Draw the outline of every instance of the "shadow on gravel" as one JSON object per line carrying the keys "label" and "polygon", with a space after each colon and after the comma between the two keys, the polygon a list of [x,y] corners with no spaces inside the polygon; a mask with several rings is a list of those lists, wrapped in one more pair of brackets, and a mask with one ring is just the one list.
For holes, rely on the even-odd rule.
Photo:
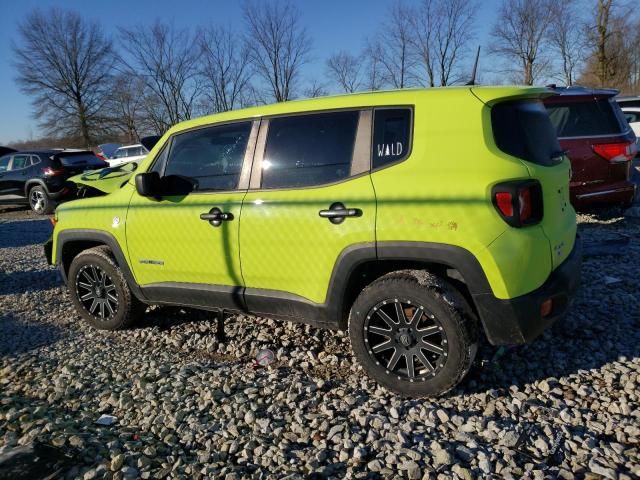
{"label": "shadow on gravel", "polygon": [[12,248],[21,247],[44,243],[48,239],[52,232],[52,227],[49,219],[39,219],[37,220],[7,221],[0,221],[0,248]]}
{"label": "shadow on gravel", "polygon": [[46,270],[35,270],[17,271],[8,273],[0,272],[0,296],[15,294],[20,294],[30,292],[45,291],[56,287],[63,286],[62,282],[58,277],[56,269],[48,269]]}
{"label": "shadow on gravel", "polygon": [[[617,361],[622,357],[633,358],[640,358],[640,346],[635,335],[625,335],[614,325],[617,320],[615,316],[608,318],[602,318],[600,322],[586,323],[586,320],[577,320],[570,317],[555,325],[540,338],[529,344],[503,349],[486,345],[481,348],[474,366],[464,382],[452,392],[453,396],[474,393],[485,393],[493,389],[508,389],[514,385],[521,389],[528,384],[575,374],[593,369],[599,369],[609,363]],[[640,328],[640,318],[635,321],[635,327]],[[588,356],[583,352],[592,352]]]}
{"label": "shadow on gravel", "polygon": [[25,213],[31,209],[28,205],[0,205],[0,215],[7,213],[21,212],[25,212]]}
{"label": "shadow on gravel", "polygon": [[169,330],[183,324],[187,324],[216,319],[216,313],[208,311],[194,309],[185,307],[171,306],[155,306],[147,311],[132,327],[134,329],[143,329],[151,327],[157,327],[162,331]]}
{"label": "shadow on gravel", "polygon": [[0,317],[0,357],[11,356],[24,353],[43,346],[54,344],[62,338],[62,330],[54,326],[41,323],[29,322],[22,321],[16,318],[11,312]]}

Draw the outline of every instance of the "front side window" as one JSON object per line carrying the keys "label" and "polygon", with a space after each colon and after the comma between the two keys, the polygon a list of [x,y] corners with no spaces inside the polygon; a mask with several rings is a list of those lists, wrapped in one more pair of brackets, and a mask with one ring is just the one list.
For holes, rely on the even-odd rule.
{"label": "front side window", "polygon": [[168,156],[168,152],[170,148],[170,140],[166,142],[166,143],[161,152],[154,159],[152,168],[149,170],[152,172],[156,172],[160,175],[162,175],[166,162]]}
{"label": "front side window", "polygon": [[127,156],[127,149],[118,149],[115,153],[114,158],[123,158]]}
{"label": "front side window", "polygon": [[204,128],[177,135],[173,139],[172,145],[164,175],[176,175],[186,177],[194,181],[196,191],[217,190],[232,190],[237,188],[246,149],[251,129],[251,121],[233,124]]}
{"label": "front side window", "polygon": [[319,185],[336,182],[349,176],[359,115],[358,111],[337,112],[299,115],[271,119],[262,166],[262,188],[289,188]]}
{"label": "front side window", "polygon": [[408,108],[391,108],[389,109],[379,109],[375,111],[374,118],[373,151],[373,157],[372,168],[379,168],[406,158],[410,149],[411,133],[411,110]]}
{"label": "front side window", "polygon": [[6,172],[8,169],[8,165],[11,158],[10,156],[7,156],[0,158],[0,172]]}
{"label": "front side window", "polygon": [[17,170],[25,168],[29,166],[30,164],[29,156],[27,155],[17,155],[13,157],[13,161],[12,163],[11,170]]}

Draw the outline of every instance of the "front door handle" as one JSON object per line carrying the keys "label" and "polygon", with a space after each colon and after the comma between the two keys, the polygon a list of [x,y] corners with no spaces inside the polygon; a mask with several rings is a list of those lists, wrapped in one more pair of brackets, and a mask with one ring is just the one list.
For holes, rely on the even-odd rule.
{"label": "front door handle", "polygon": [[331,223],[335,224],[339,224],[343,222],[346,217],[360,217],[362,214],[362,210],[355,208],[346,208],[343,204],[339,202],[335,202],[330,206],[328,210],[319,210],[319,216],[323,218],[328,218]]}
{"label": "front door handle", "polygon": [[230,221],[234,219],[233,213],[223,212],[217,207],[213,207],[208,213],[204,213],[200,214],[200,219],[203,220],[208,221],[212,226],[216,227],[220,226],[223,221]]}

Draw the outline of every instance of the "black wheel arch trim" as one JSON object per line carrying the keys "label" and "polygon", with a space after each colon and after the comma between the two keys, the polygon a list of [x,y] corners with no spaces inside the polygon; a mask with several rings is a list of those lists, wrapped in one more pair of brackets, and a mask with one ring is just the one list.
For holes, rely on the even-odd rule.
{"label": "black wheel arch trim", "polygon": [[[471,295],[487,336],[492,343],[504,343],[500,330],[509,329],[514,320],[502,316],[499,326],[492,318],[492,314],[485,308],[478,308],[479,299],[495,298],[479,262],[472,253],[463,248],[444,244],[421,242],[374,242],[352,245],[343,250],[336,261],[330,279],[324,303],[316,303],[292,293],[267,289],[246,288],[239,286],[227,286],[166,282],[141,286],[137,284],[122,249],[113,235],[104,231],[75,229],[62,231],[58,234],[55,260],[66,284],[66,272],[61,258],[65,243],[77,241],[88,241],[104,244],[110,248],[132,291],[139,300],[147,303],[180,305],[209,310],[227,310],[307,323],[321,328],[346,329],[345,306],[347,287],[356,269],[364,263],[384,261],[410,261],[443,265],[455,269],[459,272]],[[522,341],[510,333],[508,338]]]}
{"label": "black wheel arch trim", "polygon": [[33,178],[28,180],[25,182],[24,190],[24,194],[26,198],[28,198],[29,190],[34,186],[39,186],[43,188],[47,196],[51,196],[51,193],[45,182],[41,179],[37,178]]}
{"label": "black wheel arch trim", "polygon": [[377,242],[377,260],[397,260],[416,261],[439,264],[447,266],[458,271],[464,280],[472,295],[479,294],[493,293],[482,267],[476,257],[470,251],[458,246],[426,242]]}
{"label": "black wheel arch trim", "polygon": [[124,254],[118,242],[113,235],[105,231],[85,229],[72,229],[68,230],[64,230],[57,234],[56,251],[56,256],[55,263],[58,267],[61,273],[64,283],[67,283],[67,272],[65,268],[65,263],[62,257],[65,244],[76,242],[93,242],[106,245],[111,251],[118,266],[122,271],[129,287],[134,295],[141,301],[147,301],[142,290],[137,283]]}

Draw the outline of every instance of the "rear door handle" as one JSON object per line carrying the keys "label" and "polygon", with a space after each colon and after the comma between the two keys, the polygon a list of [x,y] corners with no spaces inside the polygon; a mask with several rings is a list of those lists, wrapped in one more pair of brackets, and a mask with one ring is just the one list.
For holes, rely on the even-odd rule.
{"label": "rear door handle", "polygon": [[320,210],[319,215],[320,217],[329,219],[330,222],[334,224],[339,224],[343,222],[346,217],[360,217],[362,214],[362,210],[355,208],[347,208],[340,202],[335,202],[330,206],[328,210]]}
{"label": "rear door handle", "polygon": [[208,213],[204,213],[200,214],[200,219],[203,220],[208,221],[212,226],[216,227],[220,226],[223,221],[230,221],[234,219],[233,214],[228,212],[223,212],[217,207],[213,207]]}

